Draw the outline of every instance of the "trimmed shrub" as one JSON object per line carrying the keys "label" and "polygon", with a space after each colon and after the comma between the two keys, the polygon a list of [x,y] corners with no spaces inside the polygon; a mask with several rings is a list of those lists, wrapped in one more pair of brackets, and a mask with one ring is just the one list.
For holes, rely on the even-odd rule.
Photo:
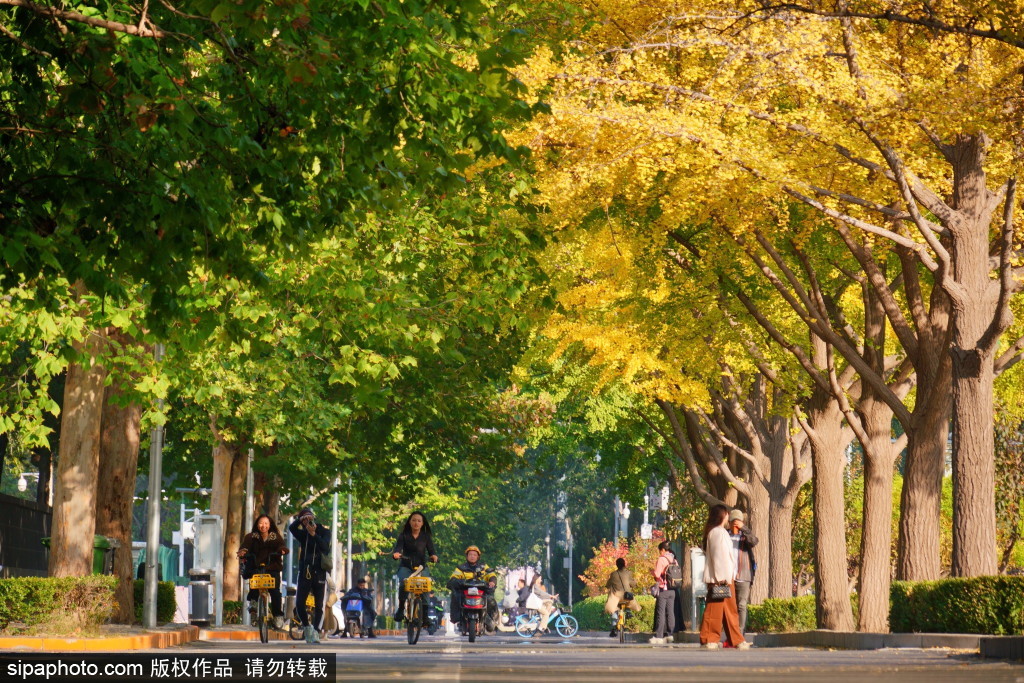
{"label": "trimmed shrub", "polygon": [[[160,581],[157,587],[157,622],[163,623],[172,622],[176,611],[175,586],[174,582],[166,582]],[[135,620],[141,623],[143,616],[144,579],[135,579],[134,584],[134,606]]]}
{"label": "trimmed shrub", "polygon": [[115,604],[114,593],[117,580],[114,576],[91,575],[83,577],[19,577],[0,580],[0,633],[7,635],[23,634],[82,635],[95,633],[100,625],[109,620]]}
{"label": "trimmed shrub", "polygon": [[892,582],[890,597],[890,629],[895,632],[966,633],[1001,635],[1024,635],[1024,576],[987,576],[971,578],[955,578],[923,582]]}
{"label": "trimmed shrub", "polygon": [[815,596],[810,595],[785,599],[767,599],[757,605],[747,605],[747,630],[759,633],[788,632],[802,632],[816,629],[816,615]]}
{"label": "trimmed shrub", "polygon": [[[611,628],[610,616],[603,611],[607,596],[597,596],[582,600],[574,604],[572,614],[577,620],[581,631],[607,631]],[[653,624],[656,600],[652,596],[645,594],[635,596],[642,609],[627,619],[625,628],[629,632],[653,632]]]}

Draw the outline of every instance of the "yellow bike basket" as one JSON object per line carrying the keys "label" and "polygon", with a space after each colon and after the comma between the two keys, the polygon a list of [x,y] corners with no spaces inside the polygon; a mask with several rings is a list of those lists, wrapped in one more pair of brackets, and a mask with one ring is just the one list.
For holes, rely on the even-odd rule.
{"label": "yellow bike basket", "polygon": [[267,574],[254,574],[249,581],[249,589],[271,589],[275,588],[275,580],[274,576]]}
{"label": "yellow bike basket", "polygon": [[416,594],[420,594],[432,591],[432,581],[430,577],[417,576],[405,579],[404,584],[405,590],[409,593]]}

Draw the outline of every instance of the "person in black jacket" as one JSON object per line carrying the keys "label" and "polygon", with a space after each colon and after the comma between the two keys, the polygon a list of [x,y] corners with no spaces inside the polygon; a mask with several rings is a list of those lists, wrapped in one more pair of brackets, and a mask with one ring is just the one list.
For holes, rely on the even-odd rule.
{"label": "person in black jacket", "polygon": [[[328,528],[317,522],[311,509],[304,507],[289,527],[290,532],[297,542],[299,549],[299,560],[296,599],[296,610],[303,627],[306,643],[320,643],[319,632],[322,626],[327,587],[326,579],[327,571],[321,566],[321,558],[327,556],[330,551],[331,538]],[[314,597],[315,609],[313,621],[311,626],[306,606],[306,600],[311,591]]]}
{"label": "person in black jacket", "polygon": [[397,576],[399,580],[399,592],[398,603],[394,618],[396,622],[404,620],[404,607],[407,594],[404,588],[404,582],[413,572],[415,567],[424,567],[419,576],[431,576],[426,566],[427,560],[436,564],[438,557],[433,542],[430,526],[423,512],[415,511],[409,515],[401,533],[398,537],[392,551],[393,558],[400,561]]}

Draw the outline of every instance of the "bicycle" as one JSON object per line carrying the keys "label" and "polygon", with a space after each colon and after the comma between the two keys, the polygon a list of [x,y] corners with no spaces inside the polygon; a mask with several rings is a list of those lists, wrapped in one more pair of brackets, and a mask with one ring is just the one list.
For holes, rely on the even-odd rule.
{"label": "bicycle", "polygon": [[[276,587],[276,578],[269,573],[258,573],[261,569],[265,572],[267,565],[264,563],[259,566],[254,574],[249,578],[249,589],[258,590],[256,624],[259,630],[260,639],[261,643],[269,643],[269,630],[272,617],[270,610],[270,591]],[[279,553],[275,553],[270,556],[283,556]]]}
{"label": "bicycle", "polygon": [[[578,622],[575,617],[563,611],[564,605],[555,602],[554,608],[542,626],[550,626],[553,621],[556,632],[563,638],[569,638],[575,636],[579,630]],[[515,623],[517,635],[526,638],[534,637],[542,625],[540,613],[532,610],[531,614],[518,616]]]}
{"label": "bicycle", "polygon": [[627,617],[632,613],[627,608],[628,605],[632,603],[633,598],[632,597],[628,600],[622,597],[619,602],[617,612],[617,617],[615,627],[618,634],[618,640],[620,644],[625,643],[625,624]]}
{"label": "bicycle", "polygon": [[415,645],[418,641],[422,630],[427,624],[429,618],[428,611],[429,607],[428,594],[432,592],[432,581],[431,577],[419,576],[425,567],[419,566],[404,582],[403,587],[408,594],[405,617],[408,644]]}
{"label": "bicycle", "polygon": [[[298,617],[296,609],[293,609],[293,613],[290,620],[289,629],[289,634],[292,640],[302,640],[304,636],[302,623]],[[306,602],[307,614],[313,614],[315,610],[315,599],[312,593],[307,595]]]}

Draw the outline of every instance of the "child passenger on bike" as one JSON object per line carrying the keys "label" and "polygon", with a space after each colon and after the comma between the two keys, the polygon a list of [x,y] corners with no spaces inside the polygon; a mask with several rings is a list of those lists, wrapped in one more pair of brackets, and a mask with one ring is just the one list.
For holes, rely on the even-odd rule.
{"label": "child passenger on bike", "polygon": [[[248,578],[255,573],[265,573],[274,576],[275,587],[269,591],[271,600],[271,612],[274,618],[274,628],[278,630],[283,629],[283,619],[281,585],[281,572],[283,567],[282,556],[288,552],[285,542],[273,520],[268,515],[260,515],[256,520],[251,532],[244,537],[237,555],[242,560],[243,568],[241,569],[243,577]],[[256,602],[259,596],[259,590],[250,589],[246,598],[249,602],[250,619],[255,622]]]}

